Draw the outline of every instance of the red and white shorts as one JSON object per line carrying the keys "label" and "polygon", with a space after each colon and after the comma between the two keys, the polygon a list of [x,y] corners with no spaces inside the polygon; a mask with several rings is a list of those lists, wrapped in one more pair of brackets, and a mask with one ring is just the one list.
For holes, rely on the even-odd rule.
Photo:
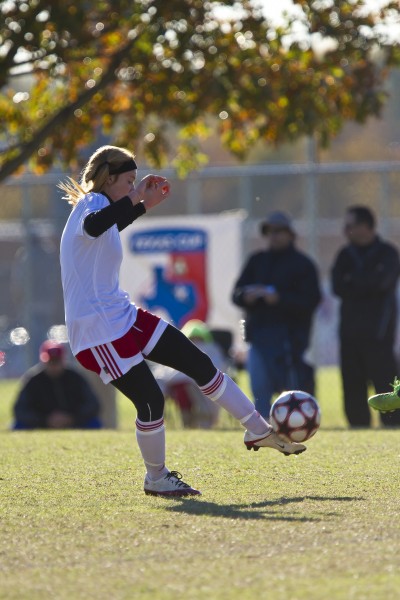
{"label": "red and white shorts", "polygon": [[126,373],[134,366],[138,364],[152,351],[168,324],[168,323],[159,317],[142,309],[138,308],[136,321],[129,331],[123,336],[116,340],[83,350],[76,355],[77,360],[84,368],[96,372],[106,384],[113,380],[117,379]]}

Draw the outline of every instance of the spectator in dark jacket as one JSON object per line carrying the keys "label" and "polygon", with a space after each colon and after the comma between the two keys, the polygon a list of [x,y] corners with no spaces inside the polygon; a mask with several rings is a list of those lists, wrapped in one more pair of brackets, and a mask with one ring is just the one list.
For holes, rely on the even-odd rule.
{"label": "spectator in dark jacket", "polygon": [[[376,393],[386,392],[397,373],[396,363],[393,349],[396,329],[396,289],[400,271],[400,263],[398,251],[394,246],[380,239],[376,232],[375,216],[369,208],[364,206],[350,206],[346,212],[344,230],[348,243],[338,253],[333,265],[331,274],[333,291],[341,300],[339,329],[341,372],[343,388],[345,413],[351,427],[370,427],[370,414],[367,402],[369,384],[373,384]],[[400,425],[400,410],[393,413],[380,416],[384,425]]]}
{"label": "spectator in dark jacket", "polygon": [[251,255],[244,267],[234,287],[232,299],[235,304],[245,310],[245,337],[249,344],[248,367],[256,409],[266,418],[269,414],[271,398],[274,393],[290,389],[301,389],[314,395],[315,388],[313,367],[304,359],[309,343],[313,314],[320,301],[321,296],[317,270],[311,259],[295,247],[295,233],[290,217],[283,212],[273,212],[261,225],[261,232],[269,241],[268,249]]}
{"label": "spectator in dark jacket", "polygon": [[40,363],[28,370],[23,377],[21,389],[14,407],[15,422],[13,429],[34,429],[38,428],[53,429],[82,428],[98,428],[102,426],[99,417],[100,404],[97,398],[84,378],[76,371],[67,367],[65,363],[65,352],[64,345],[48,340],[40,346]]}

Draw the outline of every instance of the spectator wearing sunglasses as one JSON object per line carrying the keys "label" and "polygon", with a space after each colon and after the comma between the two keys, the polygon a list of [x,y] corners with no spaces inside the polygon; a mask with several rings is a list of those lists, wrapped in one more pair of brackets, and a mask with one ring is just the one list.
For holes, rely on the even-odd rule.
{"label": "spectator wearing sunglasses", "polygon": [[313,316],[321,298],[319,279],[316,266],[308,256],[295,247],[296,233],[290,216],[282,211],[271,212],[261,224],[260,232],[267,242],[267,248],[251,255],[247,260],[234,286],[232,297],[232,302],[244,310],[244,336],[249,345],[247,366],[256,409],[266,419],[269,415],[271,400],[274,394],[285,390],[298,389],[314,394],[315,390],[314,367],[306,360],[305,355],[309,345]]}

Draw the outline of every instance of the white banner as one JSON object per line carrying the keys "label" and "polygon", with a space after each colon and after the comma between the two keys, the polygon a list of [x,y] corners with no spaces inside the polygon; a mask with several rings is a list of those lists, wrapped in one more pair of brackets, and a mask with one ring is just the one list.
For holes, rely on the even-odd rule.
{"label": "white banner", "polygon": [[143,217],[121,232],[124,254],[121,270],[121,287],[126,290],[137,305],[159,315],[180,328],[191,318],[201,319],[213,328],[228,329],[238,338],[241,313],[231,302],[231,293],[243,263],[242,248],[242,224],[246,214],[242,210],[214,215],[203,215],[171,217]]}

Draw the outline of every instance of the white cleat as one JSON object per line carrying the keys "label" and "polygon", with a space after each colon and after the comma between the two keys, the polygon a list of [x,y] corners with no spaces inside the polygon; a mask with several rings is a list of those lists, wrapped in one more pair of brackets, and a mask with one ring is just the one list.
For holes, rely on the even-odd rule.
{"label": "white cleat", "polygon": [[267,447],[275,449],[286,455],[299,454],[305,451],[307,448],[302,444],[294,442],[287,442],[277,435],[272,429],[264,435],[260,434],[254,434],[247,430],[244,435],[244,442],[248,450],[258,451],[262,447]]}
{"label": "white cleat", "polygon": [[166,497],[179,497],[195,495],[200,495],[201,492],[193,488],[182,480],[182,476],[178,471],[173,471],[168,473],[158,480],[154,481],[150,480],[146,475],[144,482],[144,490],[145,494],[150,495]]}

